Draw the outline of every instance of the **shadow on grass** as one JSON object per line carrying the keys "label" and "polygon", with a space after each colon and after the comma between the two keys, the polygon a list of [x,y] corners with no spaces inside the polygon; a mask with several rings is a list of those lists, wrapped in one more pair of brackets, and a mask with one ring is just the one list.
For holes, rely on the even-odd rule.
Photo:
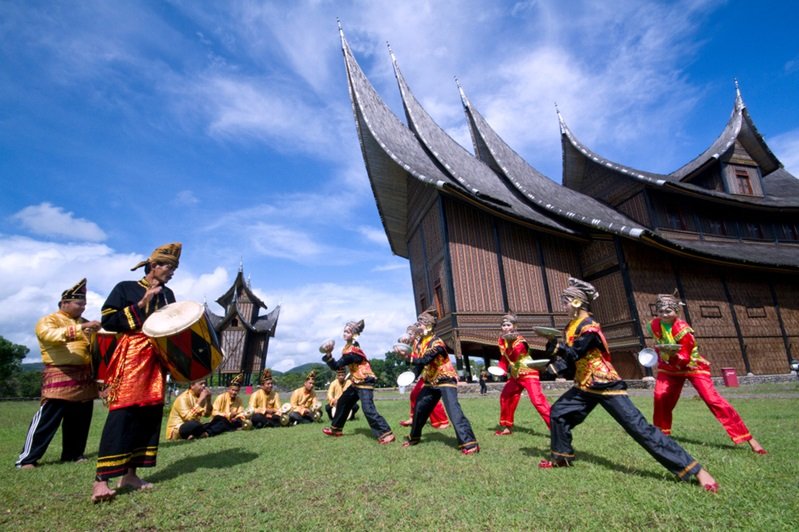
{"label": "shadow on grass", "polygon": [[[663,475],[652,471],[642,470],[621,466],[617,463],[604,457],[593,454],[589,452],[577,451],[574,463],[574,467],[579,467],[580,462],[590,463],[613,471],[621,471],[627,474],[634,475],[643,478],[647,478],[663,480]],[[524,454],[532,458],[549,458],[549,448],[534,448],[529,447],[520,449]],[[680,482],[676,476],[668,475],[675,481]]]}
{"label": "shadow on grass", "polygon": [[[439,442],[458,450],[458,445],[457,440],[454,434],[448,434],[446,429],[436,429],[430,426],[426,426],[423,431],[420,444],[427,442]],[[358,428],[354,430],[356,436],[363,436],[376,441],[369,428]],[[405,441],[405,437],[409,432],[409,428],[405,428],[408,432],[403,431],[402,435],[394,431],[396,438],[395,443],[401,444]]]}
{"label": "shadow on grass", "polygon": [[253,452],[234,448],[183,458],[171,464],[152,475],[148,475],[147,481],[154,483],[175,478],[181,475],[203,469],[227,469],[256,459],[259,455]]}
{"label": "shadow on grass", "polygon": [[[681,436],[677,436],[671,435],[670,438],[680,443],[686,443],[698,445],[706,447],[711,447],[724,450],[730,450],[735,448],[740,447],[733,444],[709,443],[711,442],[697,440],[690,438]],[[741,445],[748,451],[750,450],[748,445]]]}

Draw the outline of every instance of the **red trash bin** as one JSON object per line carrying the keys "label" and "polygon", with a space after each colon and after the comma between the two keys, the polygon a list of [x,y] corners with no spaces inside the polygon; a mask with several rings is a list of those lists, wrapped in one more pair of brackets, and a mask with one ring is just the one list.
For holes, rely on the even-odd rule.
{"label": "red trash bin", "polygon": [[[252,393],[253,387],[250,385],[248,385],[245,390],[247,395],[251,395]],[[737,382],[736,385],[737,387]]]}
{"label": "red trash bin", "polygon": [[735,368],[722,368],[723,380],[725,386],[730,387],[738,387],[739,384]]}

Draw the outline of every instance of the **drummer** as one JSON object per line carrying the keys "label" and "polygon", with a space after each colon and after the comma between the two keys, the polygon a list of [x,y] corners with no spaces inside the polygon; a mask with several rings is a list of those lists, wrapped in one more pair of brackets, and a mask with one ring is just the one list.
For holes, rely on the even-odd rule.
{"label": "drummer", "polygon": [[117,488],[152,489],[152,484],[141,479],[137,474],[137,467],[155,467],[162,421],[165,392],[165,371],[150,341],[140,330],[147,317],[157,310],[176,301],[173,292],[167,286],[178,266],[182,247],[181,243],[171,243],[156,248],[149,257],[133,267],[132,271],[144,266],[145,277],[137,281],[122,281],[113,288],[101,310],[101,325],[107,331],[123,333],[107,367],[107,398],[109,411],[99,445],[96,474],[91,501],[96,502],[114,499],[116,491],[108,486],[107,480],[121,476]]}
{"label": "drummer", "polygon": [[526,390],[531,402],[549,429],[550,425],[550,406],[542,391],[538,369],[528,368],[524,361],[530,359],[528,355],[530,349],[526,340],[516,329],[517,319],[516,314],[508,313],[501,318],[501,329],[502,333],[498,340],[498,344],[501,355],[498,367],[510,375],[500,395],[500,418],[499,423],[502,428],[496,431],[495,435],[502,436],[511,435],[514,424],[514,415],[523,390]]}
{"label": "drummer", "polygon": [[337,437],[343,435],[342,430],[351,411],[356,402],[360,399],[364,414],[374,437],[376,437],[379,444],[388,444],[394,441],[395,437],[389,425],[374,405],[373,392],[377,380],[366,355],[360,347],[357,338],[364,329],[365,324],[363,320],[346,322],[341,336],[346,342],[342,350],[342,355],[338,360],[334,360],[332,354],[332,343],[324,345],[319,349],[326,352],[321,359],[333,370],[348,367],[351,375],[352,383],[343,393],[337,404],[337,411],[329,427],[323,428],[323,433],[329,436]]}
{"label": "drummer", "polygon": [[[676,291],[672,294],[658,294],[655,306],[658,316],[650,321],[648,330],[657,343],[656,348],[659,352],[658,367],[654,392],[654,410],[653,423],[665,434],[671,434],[672,413],[679,399],[686,379],[690,381],[694,388],[736,445],[746,441],[755,453],[766,454],[767,452],[758,441],[754,439],[738,413],[716,390],[710,376],[710,363],[700,355],[692,329],[688,323],[680,318],[680,308],[684,305]],[[672,352],[666,351],[663,345],[679,345],[679,350]]]}

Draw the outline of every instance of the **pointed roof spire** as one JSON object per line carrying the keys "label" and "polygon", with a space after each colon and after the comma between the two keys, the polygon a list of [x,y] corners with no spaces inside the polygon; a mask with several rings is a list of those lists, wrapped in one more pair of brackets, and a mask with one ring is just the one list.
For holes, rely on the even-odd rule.
{"label": "pointed roof spire", "polygon": [[241,256],[240,259],[239,272],[243,272],[243,256]]}
{"label": "pointed roof spire", "polygon": [[737,78],[734,78],[734,81],[736,93],[735,106],[735,110],[739,111],[744,109],[746,107],[744,103]]}
{"label": "pointed roof spire", "polygon": [[567,128],[563,117],[559,110],[559,108],[557,102],[554,102],[555,109],[559,124],[561,136],[565,133]]}

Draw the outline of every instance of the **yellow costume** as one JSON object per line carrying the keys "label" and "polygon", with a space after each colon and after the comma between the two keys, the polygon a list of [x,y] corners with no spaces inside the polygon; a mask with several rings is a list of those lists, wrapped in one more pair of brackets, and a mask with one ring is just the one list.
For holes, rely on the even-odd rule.
{"label": "yellow costume", "polygon": [[209,400],[199,403],[199,398],[189,389],[180,394],[173,404],[168,419],[166,430],[166,437],[170,440],[180,440],[179,429],[182,424],[188,421],[200,421],[200,417],[207,417],[211,415],[212,408]]}
{"label": "yellow costume", "polygon": [[228,392],[224,392],[215,399],[213,406],[212,416],[220,416],[232,421],[238,416],[243,413],[243,406],[240,396],[232,400]]}
{"label": "yellow costume", "polygon": [[248,406],[254,413],[265,414],[269,413],[272,414],[280,412],[281,405],[279,395],[277,391],[273,390],[267,395],[265,391],[260,387],[254,394],[250,396]]}

